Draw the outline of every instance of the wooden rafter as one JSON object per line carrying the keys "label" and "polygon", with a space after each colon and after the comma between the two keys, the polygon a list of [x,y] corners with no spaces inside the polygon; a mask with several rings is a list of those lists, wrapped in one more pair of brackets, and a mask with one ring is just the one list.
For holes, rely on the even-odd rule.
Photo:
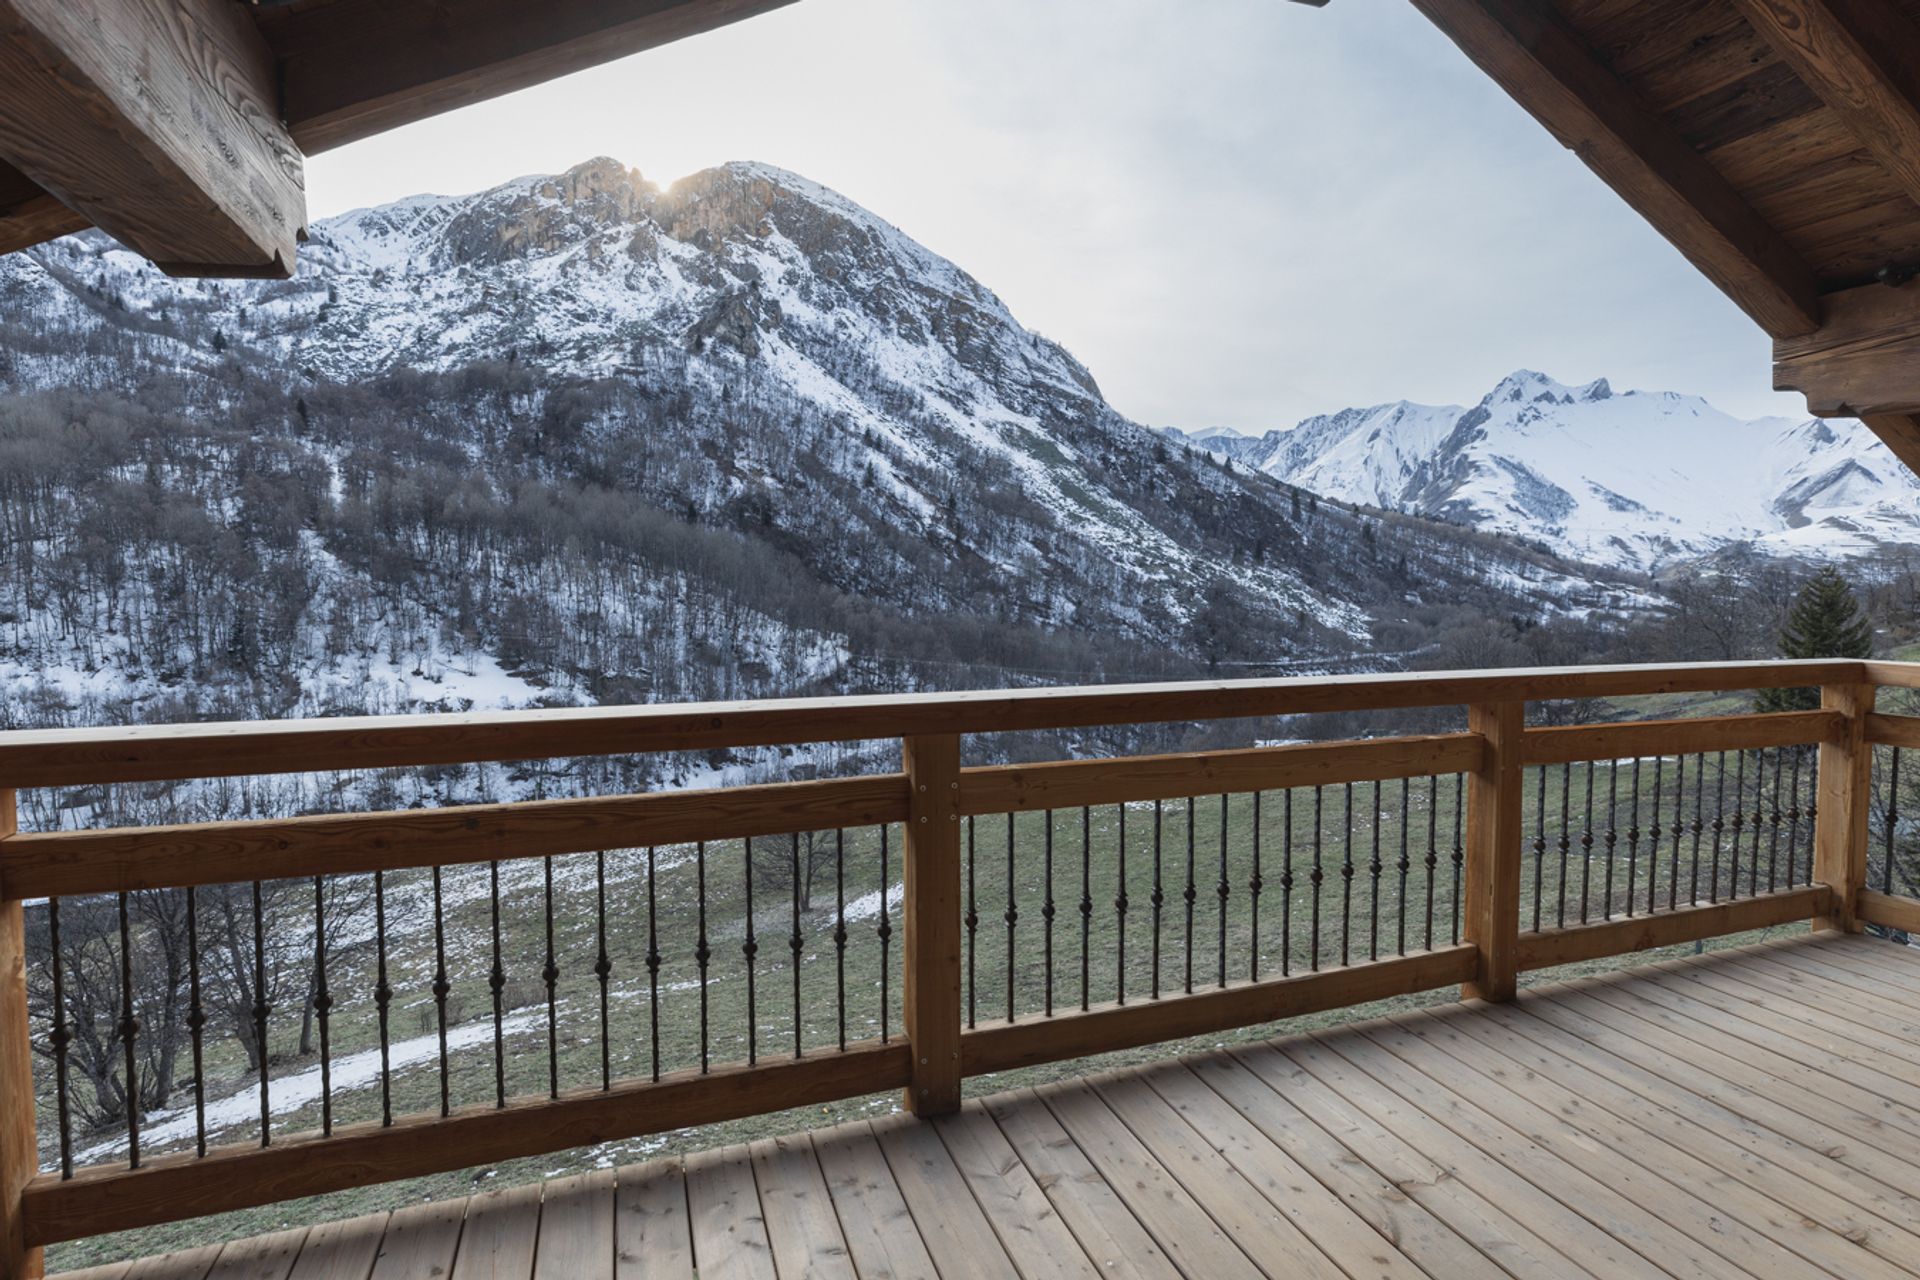
{"label": "wooden rafter", "polygon": [[1920,415],[1901,414],[1897,415],[1868,415],[1861,419],[1902,463],[1915,473],[1920,475]]}
{"label": "wooden rafter", "polygon": [[301,156],[281,123],[273,57],[243,6],[224,0],[0,0],[0,156],[67,207],[174,274],[289,275],[306,214]]}
{"label": "wooden rafter", "polygon": [[1920,203],[1920,27],[1882,0],[1734,0],[1737,8],[1805,83],[1828,106],[1915,201]]}
{"label": "wooden rafter", "polygon": [[0,160],[0,254],[7,253],[84,229],[90,225],[85,218],[75,213],[17,169]]}
{"label": "wooden rafter", "polygon": [[1624,198],[1768,333],[1779,338],[1809,333],[1820,325],[1821,309],[1812,269],[1706,160],[1599,61],[1581,39],[1545,0],[1413,0],[1414,4],[1490,76]]}
{"label": "wooden rafter", "polygon": [[259,26],[282,65],[285,119],[303,150],[314,153],[794,3],[789,0],[459,0],[334,0],[329,4],[260,10]]}

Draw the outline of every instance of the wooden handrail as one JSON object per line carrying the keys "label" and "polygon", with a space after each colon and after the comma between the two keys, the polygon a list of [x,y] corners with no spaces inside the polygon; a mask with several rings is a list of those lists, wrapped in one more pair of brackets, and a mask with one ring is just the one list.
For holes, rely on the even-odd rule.
{"label": "wooden handrail", "polygon": [[[640,753],[1155,723],[1531,701],[1745,690],[1861,682],[1869,663],[1812,660],[1421,673],[796,699],[721,703],[6,732],[0,734],[0,787],[23,788]],[[1873,668],[1903,674],[1908,664],[1882,664]]]}
{"label": "wooden handrail", "polygon": [[[1525,970],[1799,920],[1920,929],[1920,902],[1863,889],[1872,743],[1920,747],[1920,719],[1873,713],[1875,685],[1920,688],[1920,664],[1826,661],[1439,673],[416,717],[0,734],[0,1070],[0,1276],[30,1276],[40,1244],[350,1186],[893,1088],[922,1116],[957,1109],[964,1076],[1164,1041],[1457,984],[1469,995],[1508,1000]],[[71,1180],[36,1175],[21,906],[24,899],[426,867],[834,829],[903,827],[905,1037],[560,1095],[295,1138],[79,1171]],[[961,831],[969,817],[1417,778],[1463,777],[1460,943],[1428,950],[1261,981],[1227,983],[1222,929],[1221,986],[963,1029]],[[1527,767],[1748,751],[1818,744],[1814,882],[1749,897],[1520,934],[1523,788]],[[798,743],[893,738],[904,745],[903,772],[842,779],[609,797],[80,832],[14,833],[10,788]],[[1468,732],[1165,755],[960,768],[964,734],[1465,705]],[[1819,711],[1526,728],[1528,701],[1820,686]],[[1226,903],[1223,806],[1221,902]]]}

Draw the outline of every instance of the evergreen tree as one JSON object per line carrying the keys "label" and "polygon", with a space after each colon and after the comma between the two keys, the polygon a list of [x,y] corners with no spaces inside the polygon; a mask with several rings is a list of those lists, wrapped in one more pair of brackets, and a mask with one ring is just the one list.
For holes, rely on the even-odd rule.
{"label": "evergreen tree", "polygon": [[[1861,611],[1854,591],[1837,569],[1829,565],[1818,572],[1800,591],[1778,640],[1779,656],[1790,659],[1844,658],[1865,659],[1872,655],[1872,625]],[[1763,690],[1756,702],[1760,711],[1817,710],[1820,694],[1813,687]]]}

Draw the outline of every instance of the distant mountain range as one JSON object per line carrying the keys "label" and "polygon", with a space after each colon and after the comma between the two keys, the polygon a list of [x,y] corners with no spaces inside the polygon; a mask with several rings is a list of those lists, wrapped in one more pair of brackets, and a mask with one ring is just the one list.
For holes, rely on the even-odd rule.
{"label": "distant mountain range", "polygon": [[1524,369],[1508,376],[1473,406],[1424,406],[1405,401],[1311,417],[1292,428],[1251,436],[1216,427],[1186,434],[1204,449],[1330,498],[1444,519],[1531,539],[1583,561],[1654,572],[1741,542],[1773,555],[1824,558],[1856,557],[1884,544],[1920,541],[1920,482],[1857,421],[1780,418],[1740,420],[1696,397],[1668,392],[1615,391],[1604,379],[1576,388]]}

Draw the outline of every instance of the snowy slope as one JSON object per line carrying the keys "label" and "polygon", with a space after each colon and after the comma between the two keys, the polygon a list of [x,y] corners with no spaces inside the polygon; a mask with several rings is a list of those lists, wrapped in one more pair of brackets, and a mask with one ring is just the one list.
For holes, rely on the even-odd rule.
{"label": "snowy slope", "polygon": [[1697,396],[1615,390],[1604,380],[1573,388],[1524,369],[1506,378],[1473,407],[1395,403],[1311,418],[1289,430],[1268,432],[1252,450],[1235,441],[1221,451],[1294,485],[1341,500],[1455,520],[1527,538],[1591,562],[1651,571],[1740,541],[1772,554],[1824,558],[1853,556],[1920,536],[1920,483],[1858,422],[1774,418],[1746,421],[1725,414]]}

